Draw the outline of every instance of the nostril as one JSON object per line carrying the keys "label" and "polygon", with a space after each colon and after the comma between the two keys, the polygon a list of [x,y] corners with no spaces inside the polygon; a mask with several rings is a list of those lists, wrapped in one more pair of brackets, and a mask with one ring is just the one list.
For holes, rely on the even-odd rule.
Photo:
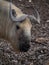
{"label": "nostril", "polygon": [[16,27],[17,30],[20,29],[20,28],[17,24]]}
{"label": "nostril", "polygon": [[29,44],[20,44],[20,46],[19,47],[21,52],[27,52],[29,50],[30,46]]}

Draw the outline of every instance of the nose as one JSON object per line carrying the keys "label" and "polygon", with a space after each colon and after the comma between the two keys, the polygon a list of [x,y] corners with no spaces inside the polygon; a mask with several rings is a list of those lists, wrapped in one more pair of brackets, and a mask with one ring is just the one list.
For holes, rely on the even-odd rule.
{"label": "nose", "polygon": [[24,34],[24,35],[28,41],[31,41],[31,29],[25,29]]}
{"label": "nose", "polygon": [[30,36],[29,37],[24,35],[23,33],[19,39],[19,48],[21,52],[27,52],[30,48],[30,39],[31,41]]}

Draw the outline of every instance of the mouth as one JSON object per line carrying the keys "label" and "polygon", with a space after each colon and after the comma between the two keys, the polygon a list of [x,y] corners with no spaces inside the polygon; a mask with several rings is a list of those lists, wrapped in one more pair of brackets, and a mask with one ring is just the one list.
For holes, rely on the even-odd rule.
{"label": "mouth", "polygon": [[23,52],[27,52],[29,50],[30,46],[30,44],[26,43],[20,43],[19,46],[20,51]]}

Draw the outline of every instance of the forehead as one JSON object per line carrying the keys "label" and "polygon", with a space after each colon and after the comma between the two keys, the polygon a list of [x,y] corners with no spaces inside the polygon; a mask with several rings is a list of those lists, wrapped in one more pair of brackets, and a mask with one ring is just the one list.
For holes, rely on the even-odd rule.
{"label": "forehead", "polygon": [[32,27],[32,26],[31,22],[29,18],[26,18],[21,24],[20,22],[20,27]]}

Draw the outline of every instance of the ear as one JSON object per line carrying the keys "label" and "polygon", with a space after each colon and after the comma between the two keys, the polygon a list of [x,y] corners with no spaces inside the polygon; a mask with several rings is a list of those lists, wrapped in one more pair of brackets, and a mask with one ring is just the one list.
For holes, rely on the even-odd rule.
{"label": "ear", "polygon": [[12,9],[12,14],[15,18],[16,17],[16,13],[14,9]]}

